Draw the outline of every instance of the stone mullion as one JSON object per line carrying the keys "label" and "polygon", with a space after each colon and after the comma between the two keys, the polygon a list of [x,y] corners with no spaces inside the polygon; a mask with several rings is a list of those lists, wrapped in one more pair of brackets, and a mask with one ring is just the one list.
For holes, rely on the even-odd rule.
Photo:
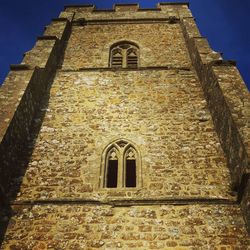
{"label": "stone mullion", "polygon": [[127,66],[127,58],[126,53],[127,55],[127,50],[126,49],[122,49],[122,68],[126,68]]}
{"label": "stone mullion", "polygon": [[118,157],[118,169],[117,184],[117,188],[122,188],[123,186],[123,153],[124,152],[120,151]]}
{"label": "stone mullion", "polygon": [[126,187],[126,174],[127,176],[126,169],[126,155],[125,157],[126,152],[123,152],[123,186]]}

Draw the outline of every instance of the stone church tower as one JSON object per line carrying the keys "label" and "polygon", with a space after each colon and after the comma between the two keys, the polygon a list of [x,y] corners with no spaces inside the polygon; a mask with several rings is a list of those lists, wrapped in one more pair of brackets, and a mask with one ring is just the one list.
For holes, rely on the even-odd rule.
{"label": "stone church tower", "polygon": [[224,61],[220,54],[211,49],[206,39],[199,33],[187,3],[159,3],[155,9],[142,9],[136,4],[116,4],[112,10],[99,10],[92,6],[66,6],[64,11],[46,27],[44,34],[38,38],[34,47],[26,53],[21,64],[11,66],[11,70],[0,90],[0,181],[2,249],[22,250],[61,249],[209,249],[249,249],[250,211],[250,188],[248,158],[249,153],[249,94],[233,61]]}

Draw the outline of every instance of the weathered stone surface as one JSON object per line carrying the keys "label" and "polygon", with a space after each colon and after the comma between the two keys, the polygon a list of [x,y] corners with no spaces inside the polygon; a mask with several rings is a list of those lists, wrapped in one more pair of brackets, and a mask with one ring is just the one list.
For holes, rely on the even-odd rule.
{"label": "weathered stone surface", "polygon": [[218,135],[223,149],[226,155],[231,175],[233,189],[238,191],[238,199],[241,203],[244,217],[249,229],[250,216],[248,212],[250,201],[249,195],[250,187],[248,183],[250,171],[249,159],[250,145],[249,147],[250,135],[248,123],[250,115],[249,114],[250,96],[247,88],[241,78],[238,71],[235,67],[233,62],[228,62],[222,61],[218,54],[211,49],[208,44],[203,41],[203,43],[200,42],[201,39],[196,37],[197,32],[195,28],[190,26],[184,18],[181,23],[182,27],[193,65],[201,82],[215,126]]}
{"label": "weathered stone surface", "polygon": [[25,53],[25,56],[22,62],[22,63],[36,67],[34,66],[37,66],[43,68],[45,67],[47,63],[53,49],[56,43],[56,40],[54,39],[50,39],[52,40],[38,40],[36,43],[36,44],[33,49]]}
{"label": "weathered stone surface", "polygon": [[250,176],[248,175],[246,175],[245,178],[244,183],[245,181],[245,185],[243,190],[241,190],[242,194],[241,206],[246,223],[246,225],[248,229],[249,232],[250,230]]}
{"label": "weathered stone surface", "polygon": [[[61,51],[59,52],[63,47],[65,38],[66,38],[69,31],[69,26],[67,22],[62,33],[61,40],[48,37],[45,40],[43,39],[38,40],[35,46],[25,57],[22,64],[18,66],[12,67],[12,70],[7,77],[3,85],[0,89],[0,104],[1,108],[0,115],[0,181],[1,184],[0,199],[3,199],[2,190],[8,190],[10,185],[10,178],[16,178],[12,181],[20,183],[20,177],[14,175],[18,175],[24,171],[23,166],[25,163],[20,160],[20,156],[27,155],[27,141],[31,138],[33,119],[41,104],[42,98],[45,94],[50,82],[56,67],[60,62]],[[49,29],[52,31],[55,27]]]}
{"label": "weathered stone surface", "polygon": [[[193,72],[168,70],[169,71],[146,70],[139,73],[135,72],[63,72],[58,73],[51,88],[49,104],[41,129],[18,196],[18,200],[58,198],[86,198],[107,199],[112,197],[129,198],[135,197],[140,198],[190,197],[219,198],[234,199],[230,187],[230,179],[225,159],[213,127],[212,120],[206,105],[201,88]],[[119,137],[131,139],[138,146],[142,157],[143,186],[135,190],[125,190],[120,194],[115,189],[107,195],[107,190],[101,189],[99,185],[101,156],[103,150],[110,142]],[[187,91],[187,84],[191,90]]]}
{"label": "weathered stone surface", "polygon": [[[142,67],[171,66],[182,67],[189,67],[190,63],[183,37],[179,24],[157,23],[153,24],[127,24],[99,25],[73,26],[72,31],[65,54],[63,65],[63,69],[77,69],[82,68],[105,67],[109,67],[109,56],[110,46],[119,41],[126,40],[131,41],[139,45],[140,49],[140,60],[139,65]],[[155,42],[157,39],[157,47]]]}
{"label": "weathered stone surface", "polygon": [[[157,9],[143,10],[136,4],[129,5],[117,4],[113,10],[96,10],[93,5],[81,6],[69,6],[47,27],[43,36],[39,37],[33,49],[26,53],[22,65],[14,65],[3,86],[0,90],[0,136],[0,201],[6,208],[0,211],[1,235],[8,223],[2,249],[171,249],[247,249],[250,243],[246,228],[250,228],[250,195],[248,155],[249,151],[249,129],[247,125],[249,117],[249,96],[233,62],[224,62],[219,54],[211,49],[206,39],[201,36],[187,4],[179,3],[159,3]],[[140,154],[141,170],[137,175],[141,184],[132,188],[104,188],[105,171],[100,170],[106,159],[104,149],[116,140],[133,142]],[[121,40],[137,44],[139,55],[138,68],[110,68],[110,47]]]}
{"label": "weathered stone surface", "polygon": [[[243,220],[240,215],[241,211],[237,206],[213,205],[215,206],[195,205],[173,206],[174,205],[152,206],[138,206],[127,208],[113,208],[109,206],[65,205],[58,206],[52,205],[41,206],[36,205],[28,210],[22,207],[14,206],[15,214],[11,220],[12,225],[11,230],[7,231],[6,239],[2,248],[7,249],[25,249],[119,249],[129,249],[133,248],[140,249],[197,249],[201,248],[206,249],[238,249],[247,250],[250,243],[244,224]],[[153,217],[147,215],[154,213]],[[23,228],[30,228],[24,231]],[[15,231],[15,234],[10,233]],[[107,213],[109,210],[111,214]]]}
{"label": "weathered stone surface", "polygon": [[64,34],[65,34],[65,29],[67,25],[67,20],[57,19],[53,21],[50,25],[46,27],[46,29],[44,33],[44,35],[51,36],[55,36],[59,39],[62,39]]}

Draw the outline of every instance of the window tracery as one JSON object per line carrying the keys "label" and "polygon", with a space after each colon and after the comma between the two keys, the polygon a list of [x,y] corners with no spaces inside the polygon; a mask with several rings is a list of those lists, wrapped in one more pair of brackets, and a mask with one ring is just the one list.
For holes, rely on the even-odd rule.
{"label": "window tracery", "polygon": [[113,68],[136,68],[138,67],[139,51],[139,47],[134,44],[130,42],[120,42],[122,43],[115,44],[111,47],[110,54],[110,66]]}
{"label": "window tracery", "polygon": [[123,188],[138,187],[141,183],[140,179],[141,171],[141,166],[139,153],[135,146],[130,142],[126,140],[117,140],[106,147],[103,153],[102,160],[101,186],[105,188]]}

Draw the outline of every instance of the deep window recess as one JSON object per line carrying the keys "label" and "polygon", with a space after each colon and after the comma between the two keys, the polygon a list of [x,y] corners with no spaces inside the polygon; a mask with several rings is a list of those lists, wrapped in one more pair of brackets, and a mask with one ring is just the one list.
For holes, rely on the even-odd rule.
{"label": "deep window recess", "polygon": [[110,50],[110,66],[114,68],[137,68],[138,66],[139,54],[139,50],[138,46],[132,43],[128,42],[121,42],[113,45]]}
{"label": "deep window recess", "polygon": [[110,188],[114,188],[117,187],[118,168],[118,152],[115,147],[113,148],[111,148],[111,149],[108,153],[107,157],[107,161],[106,166],[107,164],[106,172],[107,170],[106,176],[107,174],[106,181],[106,186]]}
{"label": "deep window recess", "polygon": [[129,148],[126,153],[125,158],[126,156],[125,162],[126,160],[125,165],[126,165],[125,169],[126,187],[136,187],[136,153],[134,149],[133,148]]}
{"label": "deep window recess", "polygon": [[113,188],[117,187],[117,181],[118,165],[118,161],[116,160],[109,160],[108,165],[107,183],[107,187]]}
{"label": "deep window recess", "polygon": [[140,159],[139,154],[134,145],[124,140],[118,140],[114,142],[105,149],[103,155],[102,165],[102,169],[101,187],[108,188],[125,188],[138,187],[140,184],[140,177],[141,173],[140,164]]}

